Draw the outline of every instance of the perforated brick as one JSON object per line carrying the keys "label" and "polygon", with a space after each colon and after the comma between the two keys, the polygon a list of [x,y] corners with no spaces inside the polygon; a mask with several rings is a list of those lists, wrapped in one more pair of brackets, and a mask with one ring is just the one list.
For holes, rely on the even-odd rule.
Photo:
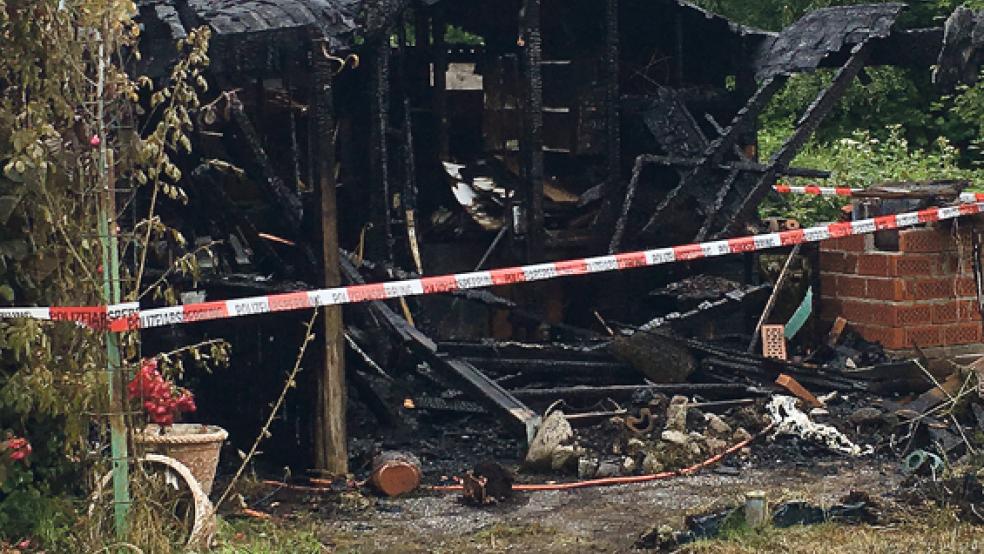
{"label": "perforated brick", "polygon": [[981,341],[981,324],[977,322],[966,322],[947,325],[943,329],[945,345],[959,345],[976,343]]}
{"label": "perforated brick", "polygon": [[849,236],[821,241],[821,251],[862,252],[865,248],[867,238],[863,235],[852,235]]}
{"label": "perforated brick", "polygon": [[960,276],[955,279],[954,289],[956,296],[967,296],[976,295],[977,290],[975,277],[971,276]]}
{"label": "perforated brick", "polygon": [[784,360],[787,359],[787,351],[783,325],[780,324],[776,325],[763,325],[761,329],[762,355],[767,358],[780,359]]}
{"label": "perforated brick", "polygon": [[914,229],[907,229],[900,231],[899,238],[899,251],[907,253],[919,253],[942,252],[951,247],[950,238],[945,232],[935,228],[918,228]]}
{"label": "perforated brick", "polygon": [[841,252],[821,251],[819,260],[820,270],[823,272],[842,273],[846,272],[845,263],[845,254]]}
{"label": "perforated brick", "polygon": [[934,324],[955,322],[960,319],[960,306],[959,302],[955,300],[939,302],[933,304],[933,313],[932,320]]}
{"label": "perforated brick", "polygon": [[939,277],[935,278],[914,280],[906,283],[906,287],[909,298],[916,300],[925,300],[946,299],[953,298],[953,277]]}
{"label": "perforated brick", "polygon": [[876,325],[853,325],[853,328],[863,337],[868,341],[880,343],[884,348],[891,349],[901,349],[907,347],[906,336],[905,330],[900,328],[880,326]]}
{"label": "perforated brick", "polygon": [[929,276],[935,274],[940,268],[939,259],[933,256],[913,254],[906,254],[895,257],[893,276]]}
{"label": "perforated brick", "polygon": [[878,276],[886,277],[892,274],[893,263],[891,254],[869,253],[859,256],[857,266],[857,273],[861,275]]}
{"label": "perforated brick", "polygon": [[905,281],[893,277],[883,278],[870,277],[866,279],[866,294],[867,298],[894,301],[900,301],[906,299]]}
{"label": "perforated brick", "polygon": [[943,344],[941,326],[935,325],[922,325],[920,326],[914,326],[906,328],[906,342],[908,347],[917,346],[921,347],[942,346]]}
{"label": "perforated brick", "polygon": [[932,306],[928,304],[902,304],[889,306],[889,319],[886,323],[892,326],[898,327],[902,327],[925,324],[931,322],[933,315]]}
{"label": "perforated brick", "polygon": [[959,317],[961,321],[981,321],[982,319],[980,309],[976,300],[958,300],[959,310]]}
{"label": "perforated brick", "polygon": [[866,278],[847,275],[838,275],[836,279],[836,293],[838,297],[866,298]]}

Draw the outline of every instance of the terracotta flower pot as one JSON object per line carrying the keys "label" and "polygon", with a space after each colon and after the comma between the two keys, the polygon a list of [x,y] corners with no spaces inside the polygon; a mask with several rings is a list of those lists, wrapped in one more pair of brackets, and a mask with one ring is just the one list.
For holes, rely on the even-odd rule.
{"label": "terracotta flower pot", "polygon": [[143,447],[146,451],[161,454],[175,459],[187,466],[206,494],[211,492],[214,478],[220,454],[221,445],[228,436],[227,432],[219,427],[200,424],[176,424],[166,427],[162,434],[160,425],[149,424],[143,430],[134,432],[134,443]]}

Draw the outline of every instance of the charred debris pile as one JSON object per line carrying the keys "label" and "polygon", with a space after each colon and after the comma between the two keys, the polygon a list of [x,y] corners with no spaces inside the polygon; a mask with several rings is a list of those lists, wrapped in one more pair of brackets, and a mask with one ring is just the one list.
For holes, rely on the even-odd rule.
{"label": "charred debris pile", "polygon": [[[934,63],[951,82],[979,59],[962,52],[975,20],[961,11],[945,29],[898,29],[899,3],[819,9],[777,34],[746,28],[680,0],[523,0],[462,2],[449,0],[141,0],[143,71],[162,78],[175,41],[197,25],[212,27],[210,84],[214,95],[197,119],[193,153],[180,161],[190,203],[170,216],[196,244],[213,246],[200,256],[201,277],[187,284],[186,300],[198,301],[459,272],[680,244],[769,230],[754,210],[781,176],[828,177],[823,169],[791,167],[792,159],[866,66],[892,63],[928,71]],[[895,359],[839,321],[821,321],[813,307],[821,281],[816,248],[806,246],[642,269],[347,306],[329,318],[325,348],[306,363],[332,371],[310,371],[274,425],[267,450],[272,463],[325,467],[326,445],[349,445],[353,471],[366,473],[379,450],[404,450],[418,456],[430,481],[491,459],[583,479],[659,473],[685,468],[732,449],[765,429],[791,457],[807,461],[818,450],[854,456],[887,449],[959,455],[973,451],[984,421],[973,364],[932,361],[917,354]],[[180,345],[194,335],[223,336],[234,345],[235,388],[221,372],[201,380],[202,415],[246,436],[263,415],[266,394],[292,359],[297,316],[280,314],[147,332],[146,340]],[[833,67],[833,80],[804,111],[795,130],[770,159],[759,159],[755,142],[757,117],[792,74]],[[348,407],[348,435],[325,437],[328,418],[320,391],[327,387]],[[162,271],[174,254],[163,241],[151,261]]]}

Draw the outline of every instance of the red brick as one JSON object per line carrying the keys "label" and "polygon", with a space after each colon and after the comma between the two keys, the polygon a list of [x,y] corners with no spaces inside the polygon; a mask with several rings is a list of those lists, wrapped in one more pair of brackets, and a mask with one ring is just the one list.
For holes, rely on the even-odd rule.
{"label": "red brick", "polygon": [[905,254],[894,257],[894,270],[891,275],[898,276],[928,276],[936,274],[940,266],[940,261],[936,256],[913,254]]}
{"label": "red brick", "polygon": [[894,320],[894,316],[890,316],[884,303],[875,303],[862,300],[853,300],[841,298],[841,315],[851,323],[858,323],[879,324],[892,326],[894,324],[887,322],[888,318]]}
{"label": "red brick", "polygon": [[956,345],[969,344],[981,342],[981,323],[977,322],[968,322],[947,325],[943,327],[944,345]]}
{"label": "red brick", "polygon": [[866,298],[866,279],[861,277],[846,275],[836,275],[836,296],[841,297]]}
{"label": "red brick", "polygon": [[820,272],[845,273],[845,254],[841,252],[821,251],[819,257]]}
{"label": "red brick", "polygon": [[891,276],[893,264],[891,254],[870,253],[859,256],[858,261],[857,273],[861,275],[879,276],[884,277]]}
{"label": "red brick", "polygon": [[934,278],[913,280],[906,283],[906,288],[910,299],[917,300],[929,300],[948,299],[953,298],[953,280],[949,277],[938,277]]}
{"label": "red brick", "polygon": [[834,273],[822,272],[820,276],[820,294],[826,296],[837,296],[837,281],[838,275]]}
{"label": "red brick", "polygon": [[866,242],[866,237],[863,235],[853,235],[849,236],[821,241],[821,251],[861,252],[865,250]]}
{"label": "red brick", "polygon": [[960,319],[960,306],[959,302],[955,300],[933,303],[933,311],[932,322],[937,324],[955,322]]}
{"label": "red brick", "polygon": [[915,346],[924,347],[939,346],[943,345],[943,335],[941,331],[943,326],[935,325],[923,325],[919,326],[913,326],[905,328],[907,346]]}
{"label": "red brick", "polygon": [[891,349],[901,349],[907,347],[905,330],[900,328],[887,327],[874,325],[856,325],[852,327],[868,341],[880,343],[884,348]]}
{"label": "red brick", "polygon": [[958,313],[960,321],[981,321],[982,318],[978,304],[976,300],[959,300],[958,303],[959,309]]}
{"label": "red brick", "polygon": [[866,296],[871,299],[898,301],[906,300],[906,290],[904,281],[896,278],[878,278],[872,277],[866,279]]}
{"label": "red brick", "polygon": [[933,312],[931,304],[890,304],[886,310],[890,326],[903,327],[925,324],[932,322]]}
{"label": "red brick", "polygon": [[976,281],[973,276],[962,276],[955,278],[954,289],[956,296],[969,296],[976,295],[977,290]]}
{"label": "red brick", "polygon": [[844,253],[843,264],[843,272],[852,274],[857,272],[858,262],[859,258],[864,254]]}
{"label": "red brick", "polygon": [[899,251],[907,253],[926,253],[945,252],[950,246],[950,237],[945,233],[935,228],[917,228],[901,230],[899,236]]}

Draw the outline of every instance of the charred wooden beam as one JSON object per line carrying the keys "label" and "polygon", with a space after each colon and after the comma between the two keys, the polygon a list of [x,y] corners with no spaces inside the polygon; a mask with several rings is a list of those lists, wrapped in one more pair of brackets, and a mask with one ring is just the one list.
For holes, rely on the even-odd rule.
{"label": "charred wooden beam", "polygon": [[[639,155],[645,162],[660,165],[693,168],[700,164],[700,159],[668,156],[650,155]],[[754,173],[763,173],[769,169],[769,165],[748,161],[737,160],[725,162],[718,165],[718,169],[725,171],[738,171]],[[786,176],[824,179],[832,176],[829,171],[808,168],[786,167],[780,174]]]}
{"label": "charred wooden beam", "polygon": [[[650,238],[655,232],[656,223],[675,210],[683,209],[686,198],[695,198],[702,204],[710,202],[716,188],[708,185],[721,164],[743,134],[753,128],[759,115],[765,108],[773,96],[778,92],[788,79],[786,75],[775,75],[764,80],[756,92],[736,115],[731,124],[720,137],[711,142],[699,164],[671,190],[655,209],[640,233]],[[692,234],[696,234],[699,228],[694,228]]]}
{"label": "charred wooden beam", "polygon": [[511,358],[468,356],[460,358],[486,370],[510,372],[520,372],[539,375],[551,375],[557,378],[562,378],[569,375],[589,375],[625,378],[639,378],[639,373],[628,364],[611,361],[560,360],[528,358]]}
{"label": "charred wooden beam", "polygon": [[620,87],[619,0],[607,0],[605,7],[605,38],[606,88],[606,149],[607,175],[603,187],[603,205],[601,213],[602,228],[607,228],[617,217],[617,198],[623,185],[621,177],[621,137],[620,110],[621,104]]}
{"label": "charred wooden beam", "polygon": [[300,234],[301,225],[303,216],[303,208],[300,198],[287,187],[279,176],[263,145],[261,137],[245,112],[242,102],[235,95],[231,95],[230,110],[233,122],[237,127],[249,150],[254,164],[259,168],[262,178],[257,180],[261,187],[276,201],[285,217],[288,224],[295,233]]}
{"label": "charred wooden beam", "polygon": [[543,261],[544,246],[543,182],[544,178],[543,135],[542,47],[541,24],[541,0],[524,0],[522,6],[522,35],[524,42],[524,56],[526,76],[524,92],[523,131],[521,144],[523,164],[522,176],[529,186],[527,200],[527,258],[529,262]]}
{"label": "charred wooden beam", "polygon": [[[743,192],[743,197],[735,210],[727,215],[728,221],[716,236],[724,236],[738,229],[744,220],[770,190],[776,179],[792,161],[829,113],[846,92],[852,82],[864,66],[873,42],[867,41],[859,44],[853,48],[850,57],[837,73],[830,86],[820,93],[797,123],[795,131],[769,160],[769,169],[762,174],[751,190]],[[723,206],[716,204],[707,215],[707,219],[714,220]]]}
{"label": "charred wooden beam", "polygon": [[447,21],[444,12],[443,3],[435,8],[431,24],[432,41],[431,56],[433,67],[433,109],[437,119],[438,141],[438,150],[441,160],[449,160],[449,132],[447,102],[447,76],[448,66],[446,36]]}
{"label": "charred wooden beam", "polygon": [[393,241],[391,215],[392,200],[389,182],[389,158],[387,144],[387,137],[389,129],[389,70],[390,52],[389,37],[377,39],[373,49],[372,76],[372,96],[370,100],[370,133],[369,172],[370,176],[369,203],[371,210],[373,226],[366,249],[377,259],[393,260]]}
{"label": "charred wooden beam", "polygon": [[673,384],[617,385],[595,387],[591,386],[515,389],[511,391],[512,395],[518,398],[533,401],[547,401],[563,398],[567,399],[596,400],[607,398],[630,398],[637,393],[646,392],[660,393],[668,395],[699,395],[704,397],[725,399],[767,396],[772,388],[761,388],[740,384],[718,383],[677,383]]}

